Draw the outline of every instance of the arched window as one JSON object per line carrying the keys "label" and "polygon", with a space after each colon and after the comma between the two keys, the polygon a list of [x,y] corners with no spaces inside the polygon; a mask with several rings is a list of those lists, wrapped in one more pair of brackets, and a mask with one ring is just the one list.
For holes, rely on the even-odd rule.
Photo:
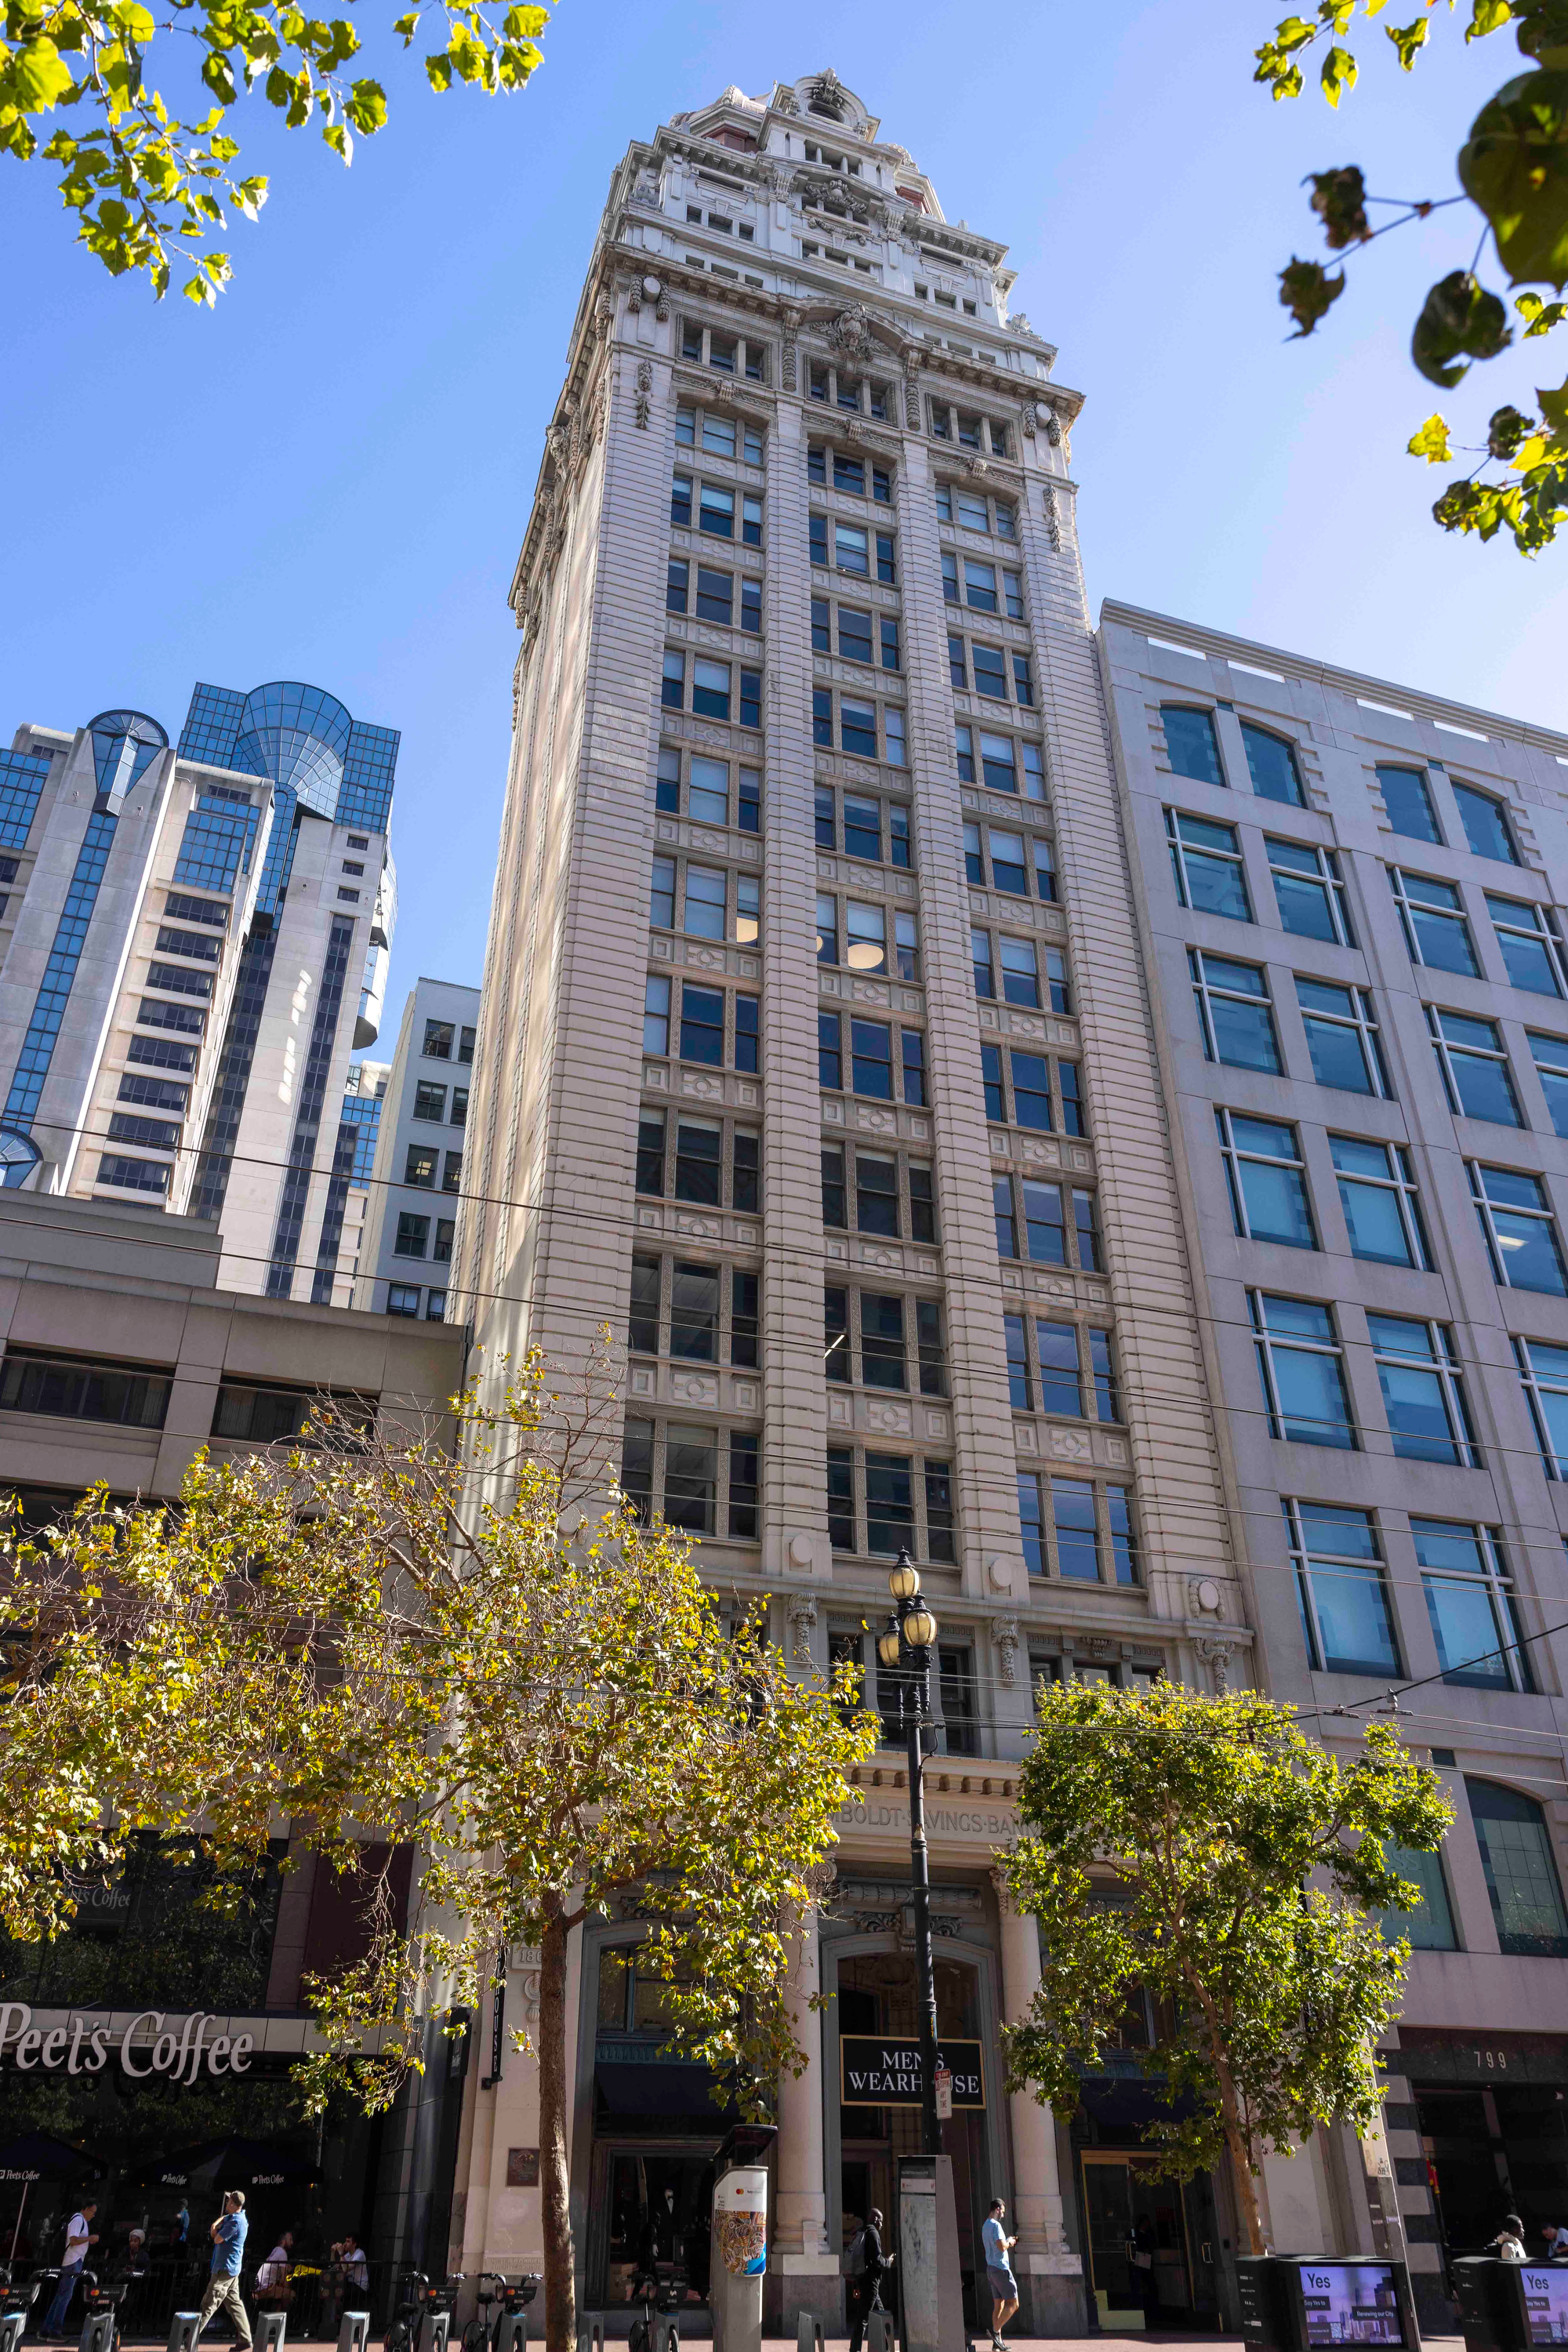
{"label": "arched window", "polygon": [[1254,794],[1288,805],[1305,806],[1305,795],[1295,749],[1289,741],[1247,721],[1242,721],[1241,730]]}
{"label": "arched window", "polygon": [[1184,706],[1162,705],[1160,711],[1172,768],[1176,774],[1224,787],[1226,781],[1220,763],[1212,712],[1205,709]]}
{"label": "arched window", "polygon": [[1452,787],[1470,851],[1476,856],[1517,866],[1521,863],[1503,804],[1489,793],[1455,780]]}
{"label": "arched window", "polygon": [[1503,1785],[1467,1776],[1465,1784],[1501,1950],[1506,1954],[1568,1958],[1568,1922],[1544,1814],[1536,1801]]}

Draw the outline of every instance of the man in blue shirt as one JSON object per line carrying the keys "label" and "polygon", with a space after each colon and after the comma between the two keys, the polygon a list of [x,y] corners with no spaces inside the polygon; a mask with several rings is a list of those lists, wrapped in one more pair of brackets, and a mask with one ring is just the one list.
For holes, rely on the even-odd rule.
{"label": "man in blue shirt", "polygon": [[213,2245],[211,2273],[200,2312],[197,2337],[220,2307],[233,2322],[242,2352],[250,2352],[253,2339],[238,2282],[248,2222],[244,2213],[245,2199],[243,2191],[236,2190],[226,2193],[221,2216],[209,2226]]}
{"label": "man in blue shirt", "polygon": [[992,2341],[995,2352],[1002,2352],[1004,2328],[1018,2309],[1018,2292],[1009,2256],[1015,2241],[1007,2237],[1003,2228],[1004,2201],[997,2198],[992,2201],[982,2233],[988,2284],[993,2299]]}

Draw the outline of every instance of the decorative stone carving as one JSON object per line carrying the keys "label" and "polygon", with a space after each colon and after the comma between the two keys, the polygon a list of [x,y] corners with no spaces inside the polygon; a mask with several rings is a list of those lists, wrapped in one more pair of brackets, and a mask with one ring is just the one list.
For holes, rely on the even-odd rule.
{"label": "decorative stone carving", "polygon": [[787,308],[783,312],[783,339],[781,359],[781,381],[783,389],[793,393],[796,388],[797,346],[796,338],[804,315],[798,309]]}
{"label": "decorative stone carving", "polygon": [[831,1860],[822,1860],[813,1864],[802,1874],[814,1904],[820,1909],[831,1899],[837,1879],[837,1867]]}
{"label": "decorative stone carving", "polygon": [[798,101],[793,89],[786,87],[778,90],[773,100],[773,110],[780,115],[797,116],[801,110]]}
{"label": "decorative stone carving", "polygon": [[635,403],[635,425],[639,429],[647,429],[650,421],[653,373],[651,362],[646,359],[637,363],[636,378]]}
{"label": "decorative stone carving", "polygon": [[1189,1605],[1194,1612],[1201,1612],[1217,1616],[1221,1612],[1222,1596],[1219,1583],[1214,1578],[1194,1577],[1188,1580]]}
{"label": "decorative stone carving", "polygon": [[992,1635],[998,1648],[1000,1682],[1006,1688],[1016,1685],[1016,1661],[1020,1640],[1020,1630],[1017,1619],[1014,1617],[999,1617],[992,1621]]}
{"label": "decorative stone carving", "polygon": [[795,1663],[805,1664],[811,1664],[809,1635],[817,1622],[817,1605],[814,1596],[807,1594],[796,1594],[791,1597],[788,1606],[788,1617],[792,1631],[791,1654]]}
{"label": "decorative stone carving", "polygon": [[1060,519],[1053,487],[1047,482],[1044,490],[1044,509],[1047,533],[1053,551],[1059,552],[1062,546],[1062,534]]}
{"label": "decorative stone carving", "polygon": [[1216,1695],[1224,1695],[1229,1688],[1229,1666],[1237,1646],[1233,1641],[1221,1637],[1201,1637],[1196,1643],[1198,1654],[1209,1667]]}
{"label": "decorative stone carving", "polygon": [[1016,1913],[1016,1906],[1009,1882],[1004,1869],[998,1866],[991,1869],[988,1874],[994,1891],[999,1909],[1005,1914]]}
{"label": "decorative stone carving", "polygon": [[905,353],[903,362],[906,425],[909,429],[918,431],[921,426],[919,373],[923,363],[923,355],[910,350]]}

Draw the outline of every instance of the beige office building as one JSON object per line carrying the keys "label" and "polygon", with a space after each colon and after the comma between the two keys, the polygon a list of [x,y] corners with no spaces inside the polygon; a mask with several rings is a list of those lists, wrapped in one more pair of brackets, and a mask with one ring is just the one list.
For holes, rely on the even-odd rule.
{"label": "beige office building", "polygon": [[[1163,1668],[1203,1688],[1252,1676],[1251,1641],[1231,1545],[1078,546],[1068,436],[1081,397],[1055,382],[1053,347],[1010,307],[1004,246],[946,217],[936,189],[830,73],[721,100],[633,144],[614,173],[511,593],[522,642],[450,1307],[490,1352],[536,1343],[571,1361],[605,1320],[631,1346],[624,1483],[701,1543],[724,1588],[772,1594],[776,1638],[804,1662],[871,1654],[894,1553],[910,1544],[941,1618],[942,1752],[929,1774],[942,2037],[976,2045],[984,2099],[946,2125],[970,2281],[989,2196],[1009,2199],[1028,2328],[1071,2333],[1118,2296],[1088,2255],[1123,2242],[1142,2087],[1107,2075],[1072,2126],[1002,2085],[995,2029],[1026,2006],[1038,1975],[1035,1930],[998,1904],[992,1854],[1006,1840],[1034,1676],[1075,1671],[1134,1681]],[[844,2100],[839,2035],[909,2033],[913,2023],[905,1776],[892,1747],[862,1772],[802,1978],[837,1998],[807,2023],[811,2065],[780,2091],[769,2308],[837,2315],[846,2221],[894,2201],[895,2158],[917,2146],[917,2111]],[[626,1923],[584,1933],[576,1974],[573,2191],[586,2306],[621,2315],[640,2250],[704,2263],[703,2194],[720,2127],[703,2080],[659,2057]],[[470,2078],[454,2213],[455,2266],[538,2266],[537,2094],[531,2063],[504,2052],[499,2081]],[[1162,2292],[1168,2313],[1213,2317],[1227,2204],[1206,2180],[1170,2206]],[[527,1966],[509,1985],[509,2021],[529,2016]]]}

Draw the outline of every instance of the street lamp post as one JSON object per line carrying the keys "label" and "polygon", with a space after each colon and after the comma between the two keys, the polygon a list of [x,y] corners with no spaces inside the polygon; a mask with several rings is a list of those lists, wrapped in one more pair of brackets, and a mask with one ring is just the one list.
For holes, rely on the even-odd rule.
{"label": "street lamp post", "polygon": [[942,2153],[936,2102],[937,2020],[930,1907],[929,1858],[923,1812],[923,1769],[926,1730],[931,1720],[931,1654],[938,1633],[937,1621],[921,1593],[921,1580],[907,1548],[901,1548],[889,1580],[895,1607],[878,1643],[879,1660],[890,1671],[899,1671],[900,1717],[907,1737],[912,1882],[921,2061],[922,2152],[929,2157]]}

